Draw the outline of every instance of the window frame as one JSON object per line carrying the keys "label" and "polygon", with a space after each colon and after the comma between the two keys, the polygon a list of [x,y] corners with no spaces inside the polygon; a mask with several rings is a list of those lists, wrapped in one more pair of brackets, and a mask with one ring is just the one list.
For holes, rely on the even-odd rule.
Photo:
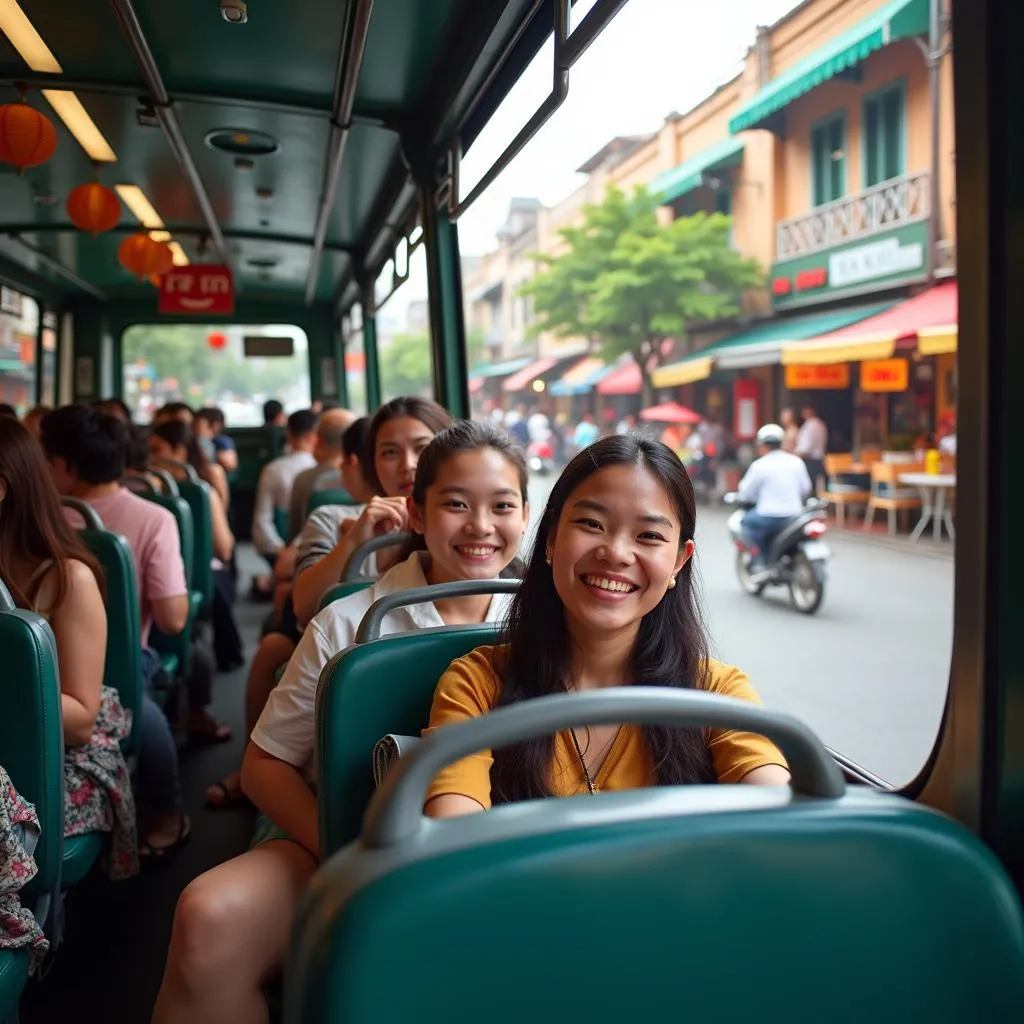
{"label": "window frame", "polygon": [[[860,166],[863,189],[872,188],[906,175],[908,166],[908,113],[907,108],[908,90],[906,77],[902,76],[882,87],[864,95],[861,99],[861,118],[860,133],[861,153]],[[885,97],[896,92],[900,97],[900,123],[898,131],[899,157],[899,171],[894,175],[873,182],[869,181],[867,114],[869,104],[877,103],[881,104]],[[884,141],[884,131],[881,135]]]}
{"label": "window frame", "polygon": [[[849,149],[848,116],[846,108],[841,108],[813,122],[809,132],[810,192],[810,209],[817,209],[844,198],[848,195],[849,183],[848,165]],[[817,202],[817,181],[818,165],[815,141],[817,135],[836,123],[841,127],[841,150],[843,154],[838,194],[830,197],[821,202]]]}

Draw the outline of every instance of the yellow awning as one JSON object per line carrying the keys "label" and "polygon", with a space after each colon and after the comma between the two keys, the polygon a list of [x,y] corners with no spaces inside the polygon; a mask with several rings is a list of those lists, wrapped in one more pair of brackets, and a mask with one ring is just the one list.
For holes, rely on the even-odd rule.
{"label": "yellow awning", "polygon": [[881,360],[891,358],[894,354],[897,335],[893,334],[884,335],[866,335],[859,337],[846,337],[842,341],[802,342],[784,347],[781,354],[782,365],[824,365],[866,360]]}
{"label": "yellow awning", "polygon": [[951,324],[942,326],[923,328],[918,331],[918,350],[921,355],[928,356],[956,353],[958,345],[958,324]]}
{"label": "yellow awning", "polygon": [[652,374],[652,382],[655,388],[667,388],[691,383],[708,378],[712,371],[713,360],[709,357],[693,358],[657,369]]}

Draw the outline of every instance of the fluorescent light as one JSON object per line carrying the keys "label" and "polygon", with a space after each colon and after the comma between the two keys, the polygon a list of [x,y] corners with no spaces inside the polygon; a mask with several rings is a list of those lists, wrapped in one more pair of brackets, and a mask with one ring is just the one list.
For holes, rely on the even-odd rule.
{"label": "fluorescent light", "polygon": [[187,255],[180,244],[173,240],[169,245],[174,256],[174,266],[185,266],[189,265],[190,261]]}
{"label": "fluorescent light", "polygon": [[62,73],[63,69],[55,57],[19,5],[15,0],[0,0],[0,28],[13,46],[33,71],[44,73]]}
{"label": "fluorescent light", "polygon": [[109,144],[86,111],[76,94],[70,91],[43,89],[43,95],[91,160],[105,163],[116,162],[117,158]]}
{"label": "fluorescent light", "polygon": [[164,229],[164,223],[141,188],[137,185],[125,184],[118,184],[114,188],[122,200],[143,227],[156,231]]}
{"label": "fluorescent light", "polygon": [[154,242],[169,242],[171,239],[171,233],[165,230],[161,230],[159,231],[150,231],[149,236]]}

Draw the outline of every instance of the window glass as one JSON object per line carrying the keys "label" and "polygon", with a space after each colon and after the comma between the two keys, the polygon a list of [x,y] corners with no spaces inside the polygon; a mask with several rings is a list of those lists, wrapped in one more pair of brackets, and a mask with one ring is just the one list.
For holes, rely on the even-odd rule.
{"label": "window glass", "polygon": [[20,417],[35,404],[37,366],[36,361],[36,344],[38,325],[39,307],[35,300],[3,286],[0,290],[0,401],[15,407]]}
{"label": "window glass", "polygon": [[[378,350],[382,401],[405,395],[433,396],[433,367],[429,325],[423,323],[415,315],[418,305],[409,301],[408,284],[404,284],[377,313]],[[417,281],[426,281],[426,258],[424,246],[418,246],[409,259],[410,277]]]}
{"label": "window glass", "polygon": [[812,177],[813,201],[816,206],[825,204],[841,198],[845,193],[845,124],[842,115],[838,115],[817,125],[812,131]]}
{"label": "window glass", "polygon": [[41,375],[40,400],[41,404],[53,407],[58,406],[57,395],[57,337],[58,317],[56,313],[48,311],[44,313],[42,337],[42,350],[40,354],[40,371]]}
{"label": "window glass", "polygon": [[864,108],[865,185],[869,187],[898,176],[904,173],[904,91],[901,85],[866,100]]}
{"label": "window glass", "polygon": [[[123,336],[123,395],[139,422],[149,422],[156,409],[170,401],[184,401],[196,409],[208,404],[222,408],[228,426],[242,427],[263,425],[262,404],[273,397],[282,402],[289,412],[311,405],[307,337],[302,329],[287,325],[187,325],[141,324],[130,327]],[[248,336],[292,338],[294,354],[283,357],[245,357],[243,340]]]}

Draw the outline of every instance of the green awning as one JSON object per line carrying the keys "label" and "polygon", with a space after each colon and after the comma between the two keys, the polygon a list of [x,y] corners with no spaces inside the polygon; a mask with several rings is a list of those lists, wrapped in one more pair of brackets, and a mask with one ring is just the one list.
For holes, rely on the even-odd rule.
{"label": "green awning", "polygon": [[738,334],[715,343],[683,360],[656,369],[651,376],[656,388],[673,387],[707,378],[714,369],[738,369],[779,364],[783,346],[831,332],[876,315],[893,306],[892,301],[855,306],[814,314],[772,318]]}
{"label": "green awning", "polygon": [[525,367],[532,361],[530,357],[526,357],[499,363],[481,365],[470,371],[469,379],[482,378],[490,378],[510,375]]}
{"label": "green awning", "polygon": [[703,150],[676,167],[657,176],[650,184],[649,191],[653,194],[660,194],[663,202],[668,203],[700,186],[705,172],[717,168],[737,165],[741,162],[744,144],[740,139],[728,138]]}
{"label": "green awning", "polygon": [[728,124],[732,134],[760,126],[766,119],[824,82],[857,65],[874,52],[897,40],[927,34],[929,26],[929,0],[891,0],[866,18],[772,80],[738,111]]}

